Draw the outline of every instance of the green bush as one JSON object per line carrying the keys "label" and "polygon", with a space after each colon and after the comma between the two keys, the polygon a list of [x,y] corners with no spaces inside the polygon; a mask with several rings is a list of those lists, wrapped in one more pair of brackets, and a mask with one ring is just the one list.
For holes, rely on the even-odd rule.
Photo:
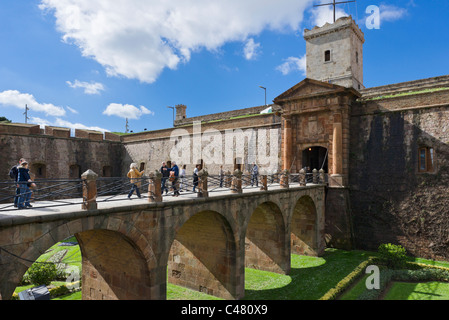
{"label": "green bush", "polygon": [[390,268],[395,269],[400,269],[404,267],[406,263],[407,258],[406,251],[402,246],[389,243],[387,244],[381,244],[378,249],[379,259],[386,265]]}
{"label": "green bush", "polygon": [[27,277],[31,283],[39,286],[42,285],[49,285],[52,280],[56,279],[57,273],[57,269],[54,263],[34,263],[27,272]]}

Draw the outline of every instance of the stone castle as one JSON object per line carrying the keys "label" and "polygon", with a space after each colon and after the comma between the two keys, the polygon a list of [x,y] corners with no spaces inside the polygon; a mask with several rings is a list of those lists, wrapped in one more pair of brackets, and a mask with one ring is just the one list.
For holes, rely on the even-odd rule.
{"label": "stone castle", "polygon": [[[322,169],[329,174],[329,185],[326,191],[326,224],[327,246],[348,249],[364,249],[375,250],[379,244],[390,242],[403,245],[411,255],[448,260],[449,254],[449,75],[365,89],[363,82],[363,54],[364,34],[350,16],[330,24],[304,31],[304,38],[307,44],[307,74],[306,78],[274,99],[273,104],[196,117],[188,117],[186,105],[176,105],[175,127],[120,136],[110,133],[76,130],[73,138],[68,128],[47,127],[43,129],[36,125],[16,124],[0,124],[0,172],[7,173],[20,157],[25,157],[37,179],[50,178],[77,178],[89,168],[103,177],[125,176],[131,162],[135,162],[148,174],[159,168],[162,161],[173,160],[172,149],[182,141],[187,141],[191,152],[190,161],[186,162],[188,175],[198,163],[212,174],[217,174],[220,164],[203,159],[193,143],[199,123],[202,133],[213,131],[223,133],[231,131],[242,133],[247,140],[256,139],[256,145],[263,143],[269,150],[276,150],[276,167],[261,167],[271,172],[286,170],[296,174],[303,168]],[[234,154],[233,160],[222,163],[225,171],[232,171],[239,166],[244,171],[249,169],[256,151],[247,144],[243,154]],[[274,139],[260,139],[265,134],[275,132]],[[244,134],[249,129],[260,134],[255,137]],[[208,143],[201,140],[200,149]]]}

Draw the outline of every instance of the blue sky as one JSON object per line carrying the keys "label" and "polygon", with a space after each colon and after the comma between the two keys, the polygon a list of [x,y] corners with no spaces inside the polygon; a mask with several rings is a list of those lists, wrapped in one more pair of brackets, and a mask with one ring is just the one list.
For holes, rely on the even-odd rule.
{"label": "blue sky", "polygon": [[[124,132],[126,119],[134,132],[172,127],[172,111],[166,106],[187,105],[187,116],[194,116],[256,106],[264,105],[264,92],[259,86],[267,87],[267,103],[271,102],[274,98],[305,78],[304,65],[305,43],[302,30],[322,24],[332,16],[330,7],[312,7],[324,1],[300,0],[232,0],[222,1],[200,0],[1,0],[0,5],[0,114],[15,122],[24,122],[25,103],[30,107],[28,123]],[[365,34],[364,57],[364,85],[370,87],[449,74],[449,28],[448,23],[449,1],[404,0],[390,1],[360,0],[356,2],[339,6],[338,14],[351,14]],[[366,8],[371,5],[380,7],[380,29],[368,29],[365,24],[367,16]]]}

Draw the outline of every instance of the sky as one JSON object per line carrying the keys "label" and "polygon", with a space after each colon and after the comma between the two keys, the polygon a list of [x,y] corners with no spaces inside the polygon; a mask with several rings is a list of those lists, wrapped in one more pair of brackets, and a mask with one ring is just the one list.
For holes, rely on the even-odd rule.
{"label": "sky", "polygon": [[[315,6],[333,1],[324,0],[63,0],[0,0],[0,115],[20,124],[25,122],[25,104],[29,109],[27,122],[35,124],[125,133],[127,118],[129,131],[137,132],[170,128],[173,124],[173,110],[169,108],[181,104],[186,105],[188,117],[265,105],[265,86],[267,104],[272,103],[273,99],[304,79],[306,46],[303,37],[303,31],[332,21],[332,6]],[[337,17],[351,15],[365,35],[364,54],[364,86],[371,87],[444,75],[449,74],[449,0],[397,0],[391,1],[359,0],[354,3],[338,4]],[[379,19],[375,21],[375,11],[368,10],[371,5],[379,9]]]}

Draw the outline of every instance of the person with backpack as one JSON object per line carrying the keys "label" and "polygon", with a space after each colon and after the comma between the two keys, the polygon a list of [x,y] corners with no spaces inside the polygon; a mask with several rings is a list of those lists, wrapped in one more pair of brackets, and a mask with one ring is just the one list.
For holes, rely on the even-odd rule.
{"label": "person with backpack", "polygon": [[[22,163],[23,161],[27,161],[23,158],[22,157],[19,161],[19,163],[14,166],[10,169],[9,174],[10,178],[14,180],[16,182],[16,186],[17,186],[18,176],[18,168]],[[18,187],[16,187],[15,195],[14,200],[14,207],[17,207],[18,205],[19,198],[20,192],[20,188]]]}
{"label": "person with backpack", "polygon": [[30,200],[32,191],[30,190],[30,186],[32,182],[29,172],[27,160],[23,160],[20,165],[17,169],[18,171],[17,186],[20,190],[19,201],[18,199],[17,209],[22,209],[31,208]]}

